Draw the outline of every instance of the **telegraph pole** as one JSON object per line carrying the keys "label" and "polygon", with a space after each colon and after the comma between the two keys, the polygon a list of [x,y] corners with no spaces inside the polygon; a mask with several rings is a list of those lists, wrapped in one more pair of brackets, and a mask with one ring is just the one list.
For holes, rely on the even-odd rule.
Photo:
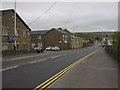
{"label": "telegraph pole", "polygon": [[103,39],[103,28],[102,30],[102,41]]}
{"label": "telegraph pole", "polygon": [[74,33],[74,25],[73,28],[73,50],[75,46],[75,42]]}
{"label": "telegraph pole", "polygon": [[17,49],[16,45],[17,47],[16,42],[16,0],[15,0],[14,7],[15,5],[14,10],[15,8],[14,15],[14,35],[15,43],[14,41],[15,47],[14,45],[15,51]]}

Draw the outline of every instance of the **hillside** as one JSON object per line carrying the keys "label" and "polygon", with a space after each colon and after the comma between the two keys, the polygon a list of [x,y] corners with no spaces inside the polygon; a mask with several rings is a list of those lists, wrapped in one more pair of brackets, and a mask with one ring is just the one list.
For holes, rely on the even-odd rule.
{"label": "hillside", "polygon": [[112,34],[113,36],[113,32],[103,32],[103,35],[102,32],[82,32],[80,33],[74,33],[75,36],[84,38],[85,39],[99,40],[103,39],[102,38],[102,34],[104,39],[104,37],[111,37]]}

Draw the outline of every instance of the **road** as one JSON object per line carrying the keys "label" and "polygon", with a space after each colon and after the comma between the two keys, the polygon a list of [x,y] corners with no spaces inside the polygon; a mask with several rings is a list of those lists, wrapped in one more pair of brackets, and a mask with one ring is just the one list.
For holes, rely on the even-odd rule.
{"label": "road", "polygon": [[81,58],[91,53],[92,52],[101,48],[99,44],[94,44],[96,45],[80,49],[74,50],[61,51],[53,52],[49,52],[49,53],[38,56],[36,56],[28,58],[24,58],[13,60],[8,60],[3,62],[3,69],[1,70],[2,74],[2,84],[3,88],[34,88],[39,85],[65,68]]}

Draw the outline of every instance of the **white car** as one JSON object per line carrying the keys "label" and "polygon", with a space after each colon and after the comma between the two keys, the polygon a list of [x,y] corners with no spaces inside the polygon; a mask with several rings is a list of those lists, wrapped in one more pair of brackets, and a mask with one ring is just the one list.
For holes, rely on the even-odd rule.
{"label": "white car", "polygon": [[61,49],[57,46],[55,46],[50,49],[53,51],[59,51]]}
{"label": "white car", "polygon": [[48,47],[46,47],[46,51],[50,51],[52,47],[50,46]]}

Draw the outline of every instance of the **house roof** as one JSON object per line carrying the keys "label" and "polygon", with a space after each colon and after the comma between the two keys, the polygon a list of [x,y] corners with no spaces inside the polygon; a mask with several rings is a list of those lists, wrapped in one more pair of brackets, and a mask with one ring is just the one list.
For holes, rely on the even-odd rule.
{"label": "house roof", "polygon": [[65,34],[69,34],[69,32],[64,31],[64,29],[57,28],[59,29],[55,28],[50,29],[52,30],[41,30],[31,31],[30,34],[41,34],[42,35],[48,33],[53,30],[56,30],[61,33]]}
{"label": "house roof", "polygon": [[63,29],[64,31],[70,34],[72,34],[69,30],[65,29]]}
{"label": "house roof", "polygon": [[38,30],[36,31],[31,31],[30,34],[41,34],[41,35],[45,34],[49,31],[51,30]]}
{"label": "house roof", "polygon": [[56,30],[61,33],[66,34],[70,34],[67,32],[63,30],[65,29],[60,28],[56,29],[58,28],[53,28],[50,30]]}
{"label": "house roof", "polygon": [[[13,9],[8,9],[6,10],[2,10],[0,11],[0,15],[3,15],[5,13],[9,13],[13,12],[14,14],[15,10]],[[24,22],[26,21],[23,21],[23,20],[18,14],[17,12],[16,15],[27,28],[31,31],[30,27]]]}
{"label": "house roof", "polygon": [[70,38],[77,39],[83,39],[83,38],[72,35],[70,35]]}

